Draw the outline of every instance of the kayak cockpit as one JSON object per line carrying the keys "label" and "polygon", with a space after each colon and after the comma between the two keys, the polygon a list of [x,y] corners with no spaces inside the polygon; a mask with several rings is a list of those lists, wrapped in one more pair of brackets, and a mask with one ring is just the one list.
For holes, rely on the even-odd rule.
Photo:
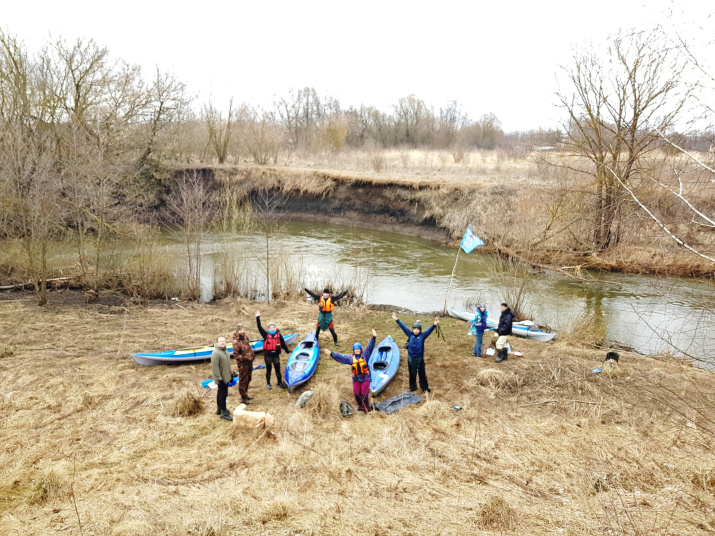
{"label": "kayak cockpit", "polygon": [[297,353],[297,354],[293,356],[293,359],[297,361],[305,361],[310,360],[313,356],[312,352],[304,352],[302,351]]}

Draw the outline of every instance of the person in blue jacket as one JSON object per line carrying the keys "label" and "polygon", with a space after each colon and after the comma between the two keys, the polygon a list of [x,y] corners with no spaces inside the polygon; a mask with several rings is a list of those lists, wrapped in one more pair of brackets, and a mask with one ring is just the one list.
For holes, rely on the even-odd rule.
{"label": "person in blue jacket", "polygon": [[418,374],[420,387],[424,393],[430,392],[425,370],[424,357],[424,344],[426,339],[439,324],[439,319],[435,318],[434,324],[428,328],[425,332],[422,332],[421,323],[417,320],[410,331],[405,324],[398,319],[396,313],[393,313],[392,317],[397,323],[409,339],[407,344],[408,354],[409,375],[410,391],[417,391],[417,378]]}
{"label": "person in blue jacket", "polygon": [[470,335],[475,335],[476,339],[473,351],[473,356],[482,357],[482,352],[483,336],[484,332],[487,328],[487,320],[488,314],[485,304],[479,304],[472,320],[469,332]]}

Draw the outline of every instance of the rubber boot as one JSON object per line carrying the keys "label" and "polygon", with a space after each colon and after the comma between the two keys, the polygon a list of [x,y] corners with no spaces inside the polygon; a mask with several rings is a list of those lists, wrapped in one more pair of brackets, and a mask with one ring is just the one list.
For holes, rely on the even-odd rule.
{"label": "rubber boot", "polygon": [[286,389],[286,387],[284,383],[283,382],[279,382],[281,383],[278,383],[278,387],[283,388],[281,389]]}
{"label": "rubber boot", "polygon": [[270,383],[267,383],[267,389],[270,390],[272,389],[272,387]]}
{"label": "rubber boot", "polygon": [[229,421],[233,421],[233,418],[230,413],[229,410],[223,410],[222,409],[220,418]]}
{"label": "rubber boot", "polygon": [[508,359],[507,349],[503,349],[498,351],[499,355],[495,361],[497,363],[499,363]]}
{"label": "rubber boot", "polygon": [[249,397],[242,397],[242,399],[241,399],[243,404],[249,405],[253,404],[253,403]]}
{"label": "rubber boot", "polygon": [[221,411],[223,411],[221,409],[217,409],[216,413],[214,414],[219,415],[221,415]]}

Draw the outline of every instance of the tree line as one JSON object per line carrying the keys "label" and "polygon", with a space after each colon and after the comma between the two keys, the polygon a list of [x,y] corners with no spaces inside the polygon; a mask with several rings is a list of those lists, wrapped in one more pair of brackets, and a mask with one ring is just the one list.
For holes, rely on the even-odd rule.
{"label": "tree line", "polygon": [[[16,238],[42,304],[46,299],[49,247],[59,236],[73,236],[80,273],[96,288],[101,280],[103,246],[119,222],[150,221],[159,205],[167,206],[169,182],[177,166],[194,163],[233,163],[242,158],[265,166],[294,151],[338,152],[347,147],[389,148],[393,147],[472,148],[558,147],[561,151],[532,155],[537,162],[566,170],[573,176],[590,178],[587,186],[569,183],[564,191],[554,191],[550,219],[538,241],[548,241],[557,231],[573,237],[574,248],[598,252],[618,246],[635,211],[648,209],[648,201],[682,215],[700,228],[713,228],[711,211],[694,206],[703,186],[711,183],[712,164],[684,157],[692,148],[703,150],[713,145],[711,129],[686,135],[677,133],[678,122],[702,100],[699,86],[685,83],[682,74],[689,64],[681,50],[659,32],[630,32],[610,39],[603,50],[575,50],[572,64],[564,69],[566,83],[558,95],[565,118],[560,130],[505,134],[494,113],[471,120],[457,101],[437,110],[413,94],[400,99],[387,112],[372,106],[343,108],[335,97],[319,95],[313,87],[291,90],[267,108],[231,100],[222,108],[212,102],[197,106],[182,81],[159,69],[147,75],[137,66],[112,57],[107,49],[88,39],[69,42],[61,38],[46,43],[39,51],[29,52],[21,40],[0,30],[0,239]],[[682,223],[650,212],[652,219],[682,245],[699,252],[673,229]],[[575,195],[580,197],[571,204],[559,201]],[[700,118],[713,111],[707,101]],[[581,203],[578,213],[566,209]]]}

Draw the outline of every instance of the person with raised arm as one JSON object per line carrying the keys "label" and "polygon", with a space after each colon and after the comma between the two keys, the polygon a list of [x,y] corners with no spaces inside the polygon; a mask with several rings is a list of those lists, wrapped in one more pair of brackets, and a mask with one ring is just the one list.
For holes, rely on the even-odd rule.
{"label": "person with raised arm", "polygon": [[431,392],[426,375],[424,359],[424,344],[426,339],[439,324],[439,318],[436,317],[433,325],[423,332],[421,324],[419,320],[414,323],[411,332],[405,324],[398,319],[396,313],[393,312],[392,317],[408,337],[407,347],[410,391],[417,391],[417,376],[419,376],[419,385],[423,392],[427,393]]}
{"label": "person with raised arm", "polygon": [[348,364],[352,366],[352,370],[353,392],[359,409],[367,415],[370,410],[369,396],[370,392],[371,376],[368,364],[369,359],[375,346],[376,336],[376,331],[372,328],[372,338],[370,339],[364,352],[361,343],[357,342],[353,343],[353,350],[352,354],[343,354],[325,349],[323,350],[325,354],[342,364]]}
{"label": "person with raised arm", "polygon": [[341,299],[347,294],[347,290],[335,296],[333,296],[328,288],[324,288],[322,296],[312,292],[308,289],[304,288],[305,292],[316,301],[318,301],[319,309],[319,314],[315,334],[317,341],[321,330],[329,330],[332,335],[335,346],[339,346],[338,342],[338,338],[334,328],[334,324],[332,312],[337,301]]}
{"label": "person with raised arm", "polygon": [[280,359],[281,347],[288,355],[290,352],[281,333],[277,328],[275,322],[269,322],[267,326],[267,330],[262,327],[260,317],[260,311],[256,311],[256,317],[257,327],[263,339],[264,360],[266,367],[266,373],[267,389],[272,389],[270,381],[272,368],[275,368],[278,385],[281,389],[286,389],[282,376],[280,365]]}

